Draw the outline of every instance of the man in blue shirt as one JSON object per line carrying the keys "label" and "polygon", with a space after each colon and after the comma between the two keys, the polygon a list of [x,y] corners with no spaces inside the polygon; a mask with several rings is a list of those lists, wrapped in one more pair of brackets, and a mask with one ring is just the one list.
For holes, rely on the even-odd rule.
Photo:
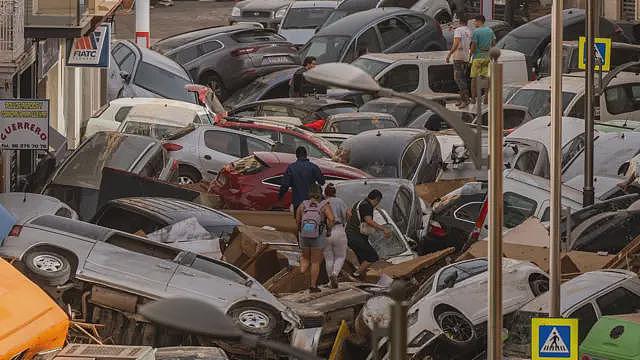
{"label": "man in blue shirt", "polygon": [[296,149],[297,161],[288,166],[284,174],[279,193],[279,199],[282,199],[289,189],[292,188],[292,200],[294,215],[297,208],[303,201],[307,200],[310,186],[315,183],[324,186],[325,180],[318,166],[309,161],[306,148],[301,146]]}
{"label": "man in blue shirt", "polygon": [[485,16],[479,15],[475,17],[476,28],[472,34],[472,41],[471,45],[472,61],[470,75],[472,80],[471,87],[471,95],[474,100],[478,96],[482,96],[482,94],[477,94],[478,78],[489,78],[489,57],[488,53],[490,49],[494,44],[496,38],[494,32],[489,27],[485,26]]}

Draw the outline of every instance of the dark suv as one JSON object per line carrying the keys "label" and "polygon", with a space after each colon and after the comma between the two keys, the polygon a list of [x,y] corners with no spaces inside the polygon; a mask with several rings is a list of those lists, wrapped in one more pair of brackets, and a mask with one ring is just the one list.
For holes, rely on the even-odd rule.
{"label": "dark suv", "polygon": [[162,39],[151,48],[183,65],[195,82],[215,88],[217,97],[223,100],[234,91],[242,87],[260,76],[292,66],[296,65],[296,48],[283,37],[271,30],[259,28],[249,24],[207,28],[193,31]]}

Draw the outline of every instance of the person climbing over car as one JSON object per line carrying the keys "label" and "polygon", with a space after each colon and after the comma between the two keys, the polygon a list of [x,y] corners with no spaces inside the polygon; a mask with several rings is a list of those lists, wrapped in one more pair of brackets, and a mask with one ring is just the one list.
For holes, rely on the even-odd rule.
{"label": "person climbing over car", "polygon": [[331,288],[338,288],[338,277],[345,262],[347,250],[347,239],[345,230],[347,207],[343,200],[336,196],[336,186],[332,183],[328,183],[325,188],[325,201],[331,208],[334,218],[334,225],[330,236],[327,236],[327,242],[324,251],[324,256],[326,269],[329,280],[329,284]]}
{"label": "person climbing over car", "polygon": [[353,274],[354,277],[359,278],[363,275],[371,264],[379,260],[379,257],[376,251],[369,242],[369,236],[376,231],[382,231],[385,237],[389,238],[391,234],[389,229],[377,223],[373,220],[374,210],[380,203],[382,199],[382,194],[379,190],[375,189],[368,194],[367,198],[354,204],[348,213],[347,225],[345,230],[348,241],[348,245],[355,253],[360,263],[359,267]]}
{"label": "person climbing over car", "polygon": [[278,196],[280,201],[291,187],[292,195],[293,214],[295,214],[298,207],[303,201],[308,199],[310,186],[313,184],[324,185],[325,180],[319,167],[308,159],[307,149],[301,146],[296,149],[296,155],[297,161],[289,165],[286,170],[283,177]]}
{"label": "person climbing over car", "polygon": [[300,263],[300,269],[301,273],[305,273],[310,270],[310,281],[309,292],[321,292],[317,285],[324,249],[327,237],[331,237],[331,233],[334,223],[334,217],[331,206],[327,202],[322,200],[322,191],[319,185],[313,183],[309,189],[309,199],[302,202],[296,212],[296,221],[299,238],[299,245],[302,250],[302,255]]}

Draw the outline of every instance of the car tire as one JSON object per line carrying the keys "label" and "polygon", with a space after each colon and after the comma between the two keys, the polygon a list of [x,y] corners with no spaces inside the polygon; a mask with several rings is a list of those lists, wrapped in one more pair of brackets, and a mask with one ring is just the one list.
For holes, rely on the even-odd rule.
{"label": "car tire", "polygon": [[463,345],[472,344],[476,337],[476,332],[473,325],[463,314],[456,310],[446,310],[437,314],[437,322],[440,329],[444,332],[447,339],[451,342],[457,345]]}
{"label": "car tire", "polygon": [[542,276],[532,276],[530,280],[529,279],[529,284],[532,292],[535,297],[537,297],[545,293],[549,290],[549,280],[546,278]]}
{"label": "car tire", "polygon": [[36,283],[47,286],[56,286],[65,284],[71,279],[71,264],[68,258],[64,255],[58,252],[50,250],[35,250],[27,253],[23,259],[23,263],[29,275]]}
{"label": "car tire", "polygon": [[201,81],[201,84],[210,87],[215,93],[219,101],[223,102],[226,98],[227,94],[227,91],[222,81],[219,76],[213,73],[209,73],[204,75]]}
{"label": "car tire", "polygon": [[202,178],[198,171],[194,169],[187,167],[179,167],[178,171],[177,184],[182,185],[192,184],[200,182]]}
{"label": "car tire", "polygon": [[233,320],[237,327],[246,332],[257,335],[267,337],[274,333],[279,327],[280,318],[275,310],[268,306],[258,303],[248,303],[244,304],[240,304],[234,307],[228,312],[228,316]]}

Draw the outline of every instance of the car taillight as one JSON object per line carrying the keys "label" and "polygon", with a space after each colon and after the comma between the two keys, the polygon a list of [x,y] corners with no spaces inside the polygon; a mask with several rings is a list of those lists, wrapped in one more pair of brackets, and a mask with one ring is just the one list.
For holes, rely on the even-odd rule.
{"label": "car taillight", "polygon": [[445,237],[447,234],[446,230],[437,222],[435,221],[431,221],[429,225],[429,234],[435,237]]}
{"label": "car taillight", "polygon": [[326,120],[322,118],[318,118],[320,119],[315,120],[304,125],[302,126],[309,129],[315,132],[320,132],[324,126]]}
{"label": "car taillight", "polygon": [[231,55],[235,57],[236,57],[249,54],[254,53],[260,49],[262,47],[256,46],[252,47],[251,47],[236,49],[232,51],[231,50]]}
{"label": "car taillight", "polygon": [[8,235],[8,236],[12,236],[15,237],[19,236],[23,227],[24,226],[18,225],[14,225],[10,231]]}
{"label": "car taillight", "polygon": [[183,147],[183,146],[173,143],[164,143],[163,146],[167,151],[178,151],[182,149]]}

